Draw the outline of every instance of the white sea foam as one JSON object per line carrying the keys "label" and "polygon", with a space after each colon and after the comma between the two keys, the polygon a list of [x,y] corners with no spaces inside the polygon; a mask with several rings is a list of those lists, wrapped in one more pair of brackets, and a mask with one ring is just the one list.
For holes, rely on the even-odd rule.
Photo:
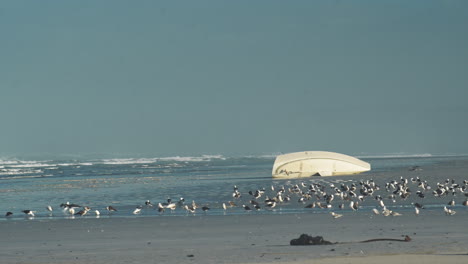
{"label": "white sea foam", "polygon": [[102,165],[103,164],[110,165],[118,165],[137,164],[142,164],[155,163],[157,160],[157,158],[141,158],[137,159],[133,158],[126,158],[124,159],[105,159],[101,160]]}
{"label": "white sea foam", "polygon": [[109,159],[103,159],[100,161],[95,161],[95,163],[99,163],[109,165],[118,165],[139,164],[147,164],[156,163],[160,161],[165,161],[165,162],[169,161],[182,162],[197,162],[210,161],[214,159],[225,160],[226,158],[221,155],[203,155],[201,156],[173,156],[169,157],[149,158],[131,158]]}
{"label": "white sea foam", "polygon": [[253,155],[244,156],[246,157],[244,158],[253,158],[266,159],[270,159],[275,158],[279,155],[285,154],[283,153],[272,153],[270,154]]}
{"label": "white sea foam", "polygon": [[32,174],[43,173],[43,171],[39,169],[35,170],[15,169],[1,169],[0,171],[0,175],[13,175],[28,174]]}
{"label": "white sea foam", "polygon": [[64,167],[71,166],[91,166],[94,164],[90,162],[77,162],[75,163],[60,163],[56,165],[59,166]]}
{"label": "white sea foam", "polygon": [[[29,175],[27,176],[20,176],[4,177],[0,177],[0,179],[4,179],[2,180],[9,179],[18,179],[33,178],[37,178],[50,177],[55,175]],[[1,172],[0,175],[2,175]]]}
{"label": "white sea foam", "polygon": [[356,155],[357,158],[422,158],[433,157],[433,155],[429,153],[416,154],[396,153],[390,153],[389,154],[385,154],[365,155]]}
{"label": "white sea foam", "polygon": [[197,162],[210,161],[214,159],[225,160],[227,159],[224,156],[220,155],[203,155],[201,156],[196,157],[192,156],[188,156],[184,157],[178,156],[167,157],[159,158],[159,160],[163,161],[167,161],[186,162]]}
{"label": "white sea foam", "polygon": [[36,163],[23,163],[25,164],[9,165],[8,166],[8,167],[13,168],[27,168],[44,167],[52,167],[56,165],[52,164]]}

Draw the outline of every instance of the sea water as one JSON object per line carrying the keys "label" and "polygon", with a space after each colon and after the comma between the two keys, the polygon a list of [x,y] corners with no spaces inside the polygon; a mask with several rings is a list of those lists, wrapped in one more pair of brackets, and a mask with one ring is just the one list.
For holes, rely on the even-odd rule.
{"label": "sea water", "polygon": [[[211,209],[203,213],[199,208],[195,214],[202,215],[232,215],[250,213],[273,214],[296,213],[321,213],[337,210],[338,200],[332,209],[304,209],[306,202],[298,202],[298,195],[291,194],[289,202],[282,203],[272,209],[265,208],[263,202],[267,196],[274,197],[278,189],[282,187],[288,189],[295,185],[317,183],[325,185],[358,183],[361,178],[372,179],[372,174],[378,172],[389,172],[418,166],[422,167],[456,159],[467,159],[467,156],[436,156],[426,155],[403,155],[362,156],[358,157],[372,165],[372,171],[357,175],[333,177],[317,177],[297,179],[272,179],[271,172],[276,155],[232,157],[217,155],[206,155],[191,157],[120,158],[40,159],[31,160],[21,159],[0,159],[0,220],[8,218],[1,217],[8,211],[14,214],[8,219],[27,219],[21,210],[32,210],[36,212],[34,219],[49,218],[76,218],[60,208],[60,204],[68,202],[91,207],[91,211],[85,217],[95,217],[94,210],[101,211],[100,217],[178,216],[193,215],[180,207],[173,211],[167,209],[161,214],[157,209],[157,204],[166,202],[170,198],[174,203],[183,198],[188,206],[194,202],[200,207],[205,205]],[[250,205],[250,200],[256,200],[262,205],[260,210],[245,211],[242,205]],[[411,203],[397,201],[388,207],[412,208]],[[248,191],[265,190],[263,196],[258,199],[253,198]],[[375,207],[370,201],[361,203],[364,211]],[[224,210],[222,204],[233,201],[237,206]],[[234,185],[241,194],[240,198],[233,198]],[[135,216],[132,212],[138,206],[143,206],[141,213]],[[375,179],[382,189],[387,179]],[[110,213],[104,209],[110,205],[118,210]],[[51,213],[45,209],[49,204],[54,209]],[[154,206],[144,206],[148,199]],[[433,204],[441,203],[434,200]],[[345,210],[351,210],[346,205]],[[459,182],[465,180],[460,177]]]}

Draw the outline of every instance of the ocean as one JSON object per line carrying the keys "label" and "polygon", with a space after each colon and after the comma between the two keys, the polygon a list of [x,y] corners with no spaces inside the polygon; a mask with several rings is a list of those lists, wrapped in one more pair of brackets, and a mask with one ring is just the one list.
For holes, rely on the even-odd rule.
{"label": "ocean", "polygon": [[[311,183],[325,186],[325,192],[332,193],[331,183],[335,186],[357,184],[363,181],[373,180],[381,189],[372,196],[379,194],[386,198],[389,194],[383,186],[391,180],[399,181],[400,177],[394,177],[398,171],[406,172],[416,166],[422,170],[413,175],[424,175],[424,167],[456,160],[467,160],[468,156],[442,155],[438,156],[426,154],[423,155],[378,155],[357,157],[371,164],[372,170],[358,175],[291,179],[272,179],[271,172],[276,155],[232,157],[220,155],[204,155],[192,157],[113,158],[34,160],[0,159],[0,214],[13,213],[11,217],[0,217],[0,221],[8,219],[27,219],[96,217],[93,210],[100,210],[100,218],[111,217],[145,217],[189,216],[193,214],[179,207],[172,211],[167,209],[162,213],[157,210],[157,204],[166,202],[170,198],[174,203],[183,198],[188,206],[194,202],[200,207],[205,205],[211,209],[205,212],[197,208],[195,215],[226,215],[247,214],[327,213],[339,210],[337,206],[342,202],[335,199],[332,208],[326,209],[315,208],[311,209],[304,207],[312,201],[320,201],[321,197],[313,197],[309,200],[299,202],[300,193],[289,193],[290,201],[279,203],[274,209],[266,208],[263,202],[267,196],[272,198],[282,186],[287,190],[298,184],[304,192]],[[438,208],[446,203],[446,199],[435,198],[430,195],[437,183],[445,181],[444,174],[425,179],[433,189],[426,190],[425,208]],[[63,211],[60,205],[67,202],[91,207],[91,211],[85,216],[75,216]],[[413,204],[418,198],[413,195],[407,200],[386,201],[387,207],[405,211],[413,210]],[[360,211],[369,212],[377,206],[373,197],[367,197],[365,201],[360,202]],[[245,211],[242,204],[252,207],[251,200],[259,201],[261,210]],[[262,197],[255,199],[248,191],[263,190]],[[22,210],[35,210],[35,218],[26,217]],[[466,198],[463,194],[452,194],[457,200],[457,206]],[[460,175],[455,181],[462,186],[468,175]],[[238,206],[223,209],[223,203],[227,204],[230,200]],[[238,188],[241,198],[233,198],[234,185]],[[134,215],[133,211],[138,206],[142,206],[141,214]],[[110,213],[104,209],[109,205],[118,210]],[[351,210],[347,200],[343,211]],[[147,200],[151,201],[152,207],[144,205]],[[53,208],[52,213],[45,209],[49,205]],[[387,173],[393,175],[391,179],[382,175]],[[414,185],[413,194],[418,189]]]}

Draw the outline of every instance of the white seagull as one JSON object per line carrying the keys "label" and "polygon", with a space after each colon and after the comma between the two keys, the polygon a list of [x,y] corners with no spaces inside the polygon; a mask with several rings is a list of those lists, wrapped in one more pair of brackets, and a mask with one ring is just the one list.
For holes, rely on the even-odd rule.
{"label": "white seagull", "polygon": [[445,205],[444,207],[444,211],[446,215],[452,215],[456,214],[456,211],[455,211],[451,209],[448,209]]}
{"label": "white seagull", "polygon": [[343,215],[342,214],[338,214],[334,212],[330,212],[330,213],[332,216],[332,217],[336,219],[342,217]]}

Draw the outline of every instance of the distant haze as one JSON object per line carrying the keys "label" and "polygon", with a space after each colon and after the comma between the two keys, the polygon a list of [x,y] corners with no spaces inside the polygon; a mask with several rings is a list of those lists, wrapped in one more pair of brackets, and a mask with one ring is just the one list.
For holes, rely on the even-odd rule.
{"label": "distant haze", "polygon": [[49,155],[102,154],[167,156],[176,155],[226,154],[233,155],[280,153],[309,150],[329,150],[347,154],[400,153],[468,154],[468,1],[242,1],[51,1],[3,1],[0,10],[0,156],[28,155],[45,153]]}

